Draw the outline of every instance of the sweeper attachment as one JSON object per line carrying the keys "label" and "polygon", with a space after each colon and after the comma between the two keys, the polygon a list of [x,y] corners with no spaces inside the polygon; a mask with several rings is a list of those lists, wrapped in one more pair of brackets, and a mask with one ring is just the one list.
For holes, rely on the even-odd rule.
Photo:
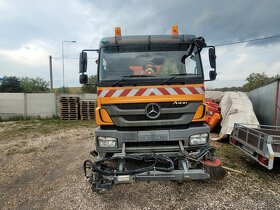
{"label": "sweeper attachment", "polygon": [[[221,180],[225,175],[225,171],[222,167],[222,164],[220,160],[214,157],[214,148],[210,146],[202,148],[195,152],[188,152],[183,148],[183,144],[180,140],[178,145],[179,151],[173,153],[127,154],[125,148],[125,142],[123,145],[121,153],[117,153],[110,157],[100,158],[98,155],[95,162],[88,160],[84,161],[84,172],[87,179],[92,185],[92,190],[98,192],[103,192],[108,189],[112,188],[113,184],[120,184],[131,183],[135,180],[150,181],[171,180],[179,182],[189,179],[197,180],[206,179]],[[98,152],[94,151],[90,153],[94,156],[96,156]]]}

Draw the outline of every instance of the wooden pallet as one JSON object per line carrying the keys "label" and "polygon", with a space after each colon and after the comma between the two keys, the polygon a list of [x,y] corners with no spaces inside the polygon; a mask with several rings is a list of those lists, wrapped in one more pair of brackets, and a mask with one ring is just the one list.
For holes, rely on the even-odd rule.
{"label": "wooden pallet", "polygon": [[84,100],[80,102],[80,115],[82,120],[88,120],[95,119],[95,112],[96,104],[96,100]]}
{"label": "wooden pallet", "polygon": [[79,118],[77,117],[61,117],[61,120],[79,120]]}
{"label": "wooden pallet", "polygon": [[68,111],[66,110],[61,110],[61,114],[63,115],[67,115],[65,116],[70,115],[78,115],[79,113],[79,111],[77,110]]}
{"label": "wooden pallet", "polygon": [[74,106],[72,105],[61,105],[60,110],[70,110],[68,111],[74,110],[78,110],[79,108],[78,104]]}
{"label": "wooden pallet", "polygon": [[79,103],[79,97],[61,97],[60,100],[60,102],[73,103]]}
{"label": "wooden pallet", "polygon": [[60,100],[60,105],[61,119],[64,120],[78,120],[79,118],[79,97],[61,97]]}

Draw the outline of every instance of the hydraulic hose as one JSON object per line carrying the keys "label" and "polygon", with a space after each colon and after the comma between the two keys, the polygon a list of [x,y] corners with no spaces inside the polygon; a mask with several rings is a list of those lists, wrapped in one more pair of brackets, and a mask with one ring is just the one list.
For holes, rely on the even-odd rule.
{"label": "hydraulic hose", "polygon": [[[156,170],[154,171],[170,172],[174,170],[174,164],[172,160],[168,157],[162,156],[142,157],[124,156],[126,157],[113,157],[105,158],[90,164],[92,164],[92,169],[93,171],[106,176],[117,175],[133,175],[141,173]],[[114,160],[132,160],[148,162],[153,162],[148,166],[138,168],[131,170],[126,170],[120,171],[114,168],[107,165],[106,162],[108,161],[112,161]],[[167,167],[160,166],[156,166],[160,163],[164,163],[167,164]],[[88,161],[87,164],[89,163]]]}

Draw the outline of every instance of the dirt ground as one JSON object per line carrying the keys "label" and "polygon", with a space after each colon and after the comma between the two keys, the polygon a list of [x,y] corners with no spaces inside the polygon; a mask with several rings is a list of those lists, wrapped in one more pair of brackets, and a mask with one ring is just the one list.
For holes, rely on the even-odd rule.
{"label": "dirt ground", "polygon": [[219,182],[209,181],[189,181],[179,185],[174,182],[135,182],[129,185],[117,185],[111,190],[103,194],[92,193],[90,186],[86,181],[83,174],[82,166],[85,159],[94,159],[88,154],[94,146],[93,139],[95,126],[93,122],[80,121],[64,122],[57,120],[30,120],[18,122],[0,122],[0,209],[280,209],[280,167],[274,170],[269,171],[254,162],[227,143],[213,143],[217,149],[217,153],[221,158],[226,166],[242,171],[243,174],[228,172],[226,178]]}

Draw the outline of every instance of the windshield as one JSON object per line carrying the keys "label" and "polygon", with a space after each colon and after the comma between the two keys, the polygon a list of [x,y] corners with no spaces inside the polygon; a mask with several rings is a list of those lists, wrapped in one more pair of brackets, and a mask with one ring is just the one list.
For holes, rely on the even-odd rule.
{"label": "windshield", "polygon": [[[164,45],[162,46],[123,46],[102,48],[101,50],[99,68],[99,81],[116,81],[120,80],[124,81],[136,79],[139,81],[139,79],[143,80],[160,79],[163,81],[173,76],[178,74],[178,78],[182,77],[187,79],[194,78],[202,78],[203,76],[199,53],[196,47],[193,47],[189,45]],[[176,81],[177,77],[176,75],[176,79],[172,79],[172,81]]]}

